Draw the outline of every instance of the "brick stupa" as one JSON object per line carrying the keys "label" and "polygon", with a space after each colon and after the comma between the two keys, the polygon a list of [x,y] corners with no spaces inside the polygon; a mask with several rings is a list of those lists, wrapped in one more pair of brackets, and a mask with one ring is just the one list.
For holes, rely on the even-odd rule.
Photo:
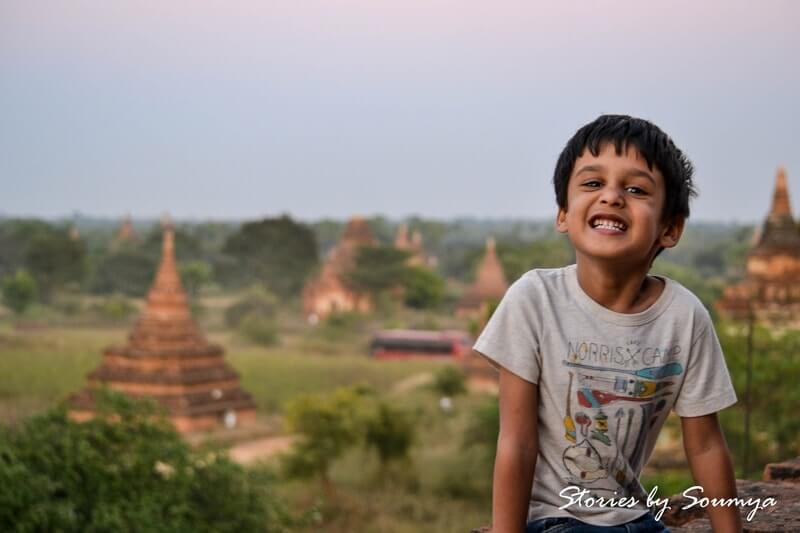
{"label": "brick stupa", "polygon": [[770,212],[757,234],[752,247],[747,256],[745,278],[740,282],[725,289],[722,297],[715,305],[722,316],[736,320],[747,319],[751,312],[755,320],[769,325],[781,327],[800,327],[800,232],[792,214],[785,170],[780,168],[777,174]]}
{"label": "brick stupa", "polygon": [[474,283],[470,286],[458,305],[456,312],[458,316],[477,315],[483,315],[491,303],[498,304],[508,288],[508,283],[502,266],[496,253],[494,238],[489,238],[486,242],[486,251],[478,267]]}
{"label": "brick stupa", "polygon": [[180,282],[174,254],[174,233],[170,224],[164,224],[162,259],[153,285],[148,293],[145,310],[137,321],[126,346],[106,348],[101,366],[88,375],[88,387],[72,397],[70,415],[77,420],[85,420],[95,415],[93,392],[102,385],[135,397],[153,398],[164,407],[177,430],[183,433],[245,424],[255,420],[255,404],[250,395],[240,388],[239,376],[224,360],[221,346],[208,343],[191,316],[186,294]]}
{"label": "brick stupa", "polygon": [[117,248],[129,244],[138,243],[140,239],[138,234],[134,228],[131,216],[127,214],[122,224],[117,231],[112,240],[112,248]]}
{"label": "brick stupa", "polygon": [[347,272],[353,268],[358,248],[364,246],[374,246],[378,244],[366,220],[360,217],[354,217],[348,222],[342,237],[337,245],[333,248],[325,261],[319,274],[307,283],[303,292],[303,308],[307,317],[323,318],[334,312],[354,311],[359,312],[369,312],[372,308],[372,302],[368,295],[355,291],[348,287],[345,278]]}
{"label": "brick stupa", "polygon": [[413,266],[427,266],[428,262],[425,256],[422,241],[422,234],[417,230],[414,231],[409,239],[407,224],[401,224],[398,228],[396,235],[394,244],[395,248],[409,253],[408,265]]}

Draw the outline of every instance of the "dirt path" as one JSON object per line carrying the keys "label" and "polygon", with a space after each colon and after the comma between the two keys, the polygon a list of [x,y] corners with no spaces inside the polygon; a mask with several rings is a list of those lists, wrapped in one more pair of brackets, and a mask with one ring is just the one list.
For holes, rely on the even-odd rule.
{"label": "dirt path", "polygon": [[[244,441],[232,446],[229,450],[230,457],[235,461],[244,465],[250,464],[289,450],[294,442],[296,436],[279,436],[267,437]],[[433,372],[425,372],[410,376],[395,384],[391,389],[391,394],[400,394],[431,383],[434,378]]]}
{"label": "dirt path", "polygon": [[232,459],[237,462],[245,465],[274,456],[274,455],[288,450],[292,445],[296,437],[290,435],[284,436],[269,437],[245,442],[235,445],[229,449],[229,454]]}
{"label": "dirt path", "polygon": [[412,375],[394,384],[391,389],[391,393],[394,394],[404,393],[422,386],[427,385],[433,382],[434,376],[432,372],[421,373]]}

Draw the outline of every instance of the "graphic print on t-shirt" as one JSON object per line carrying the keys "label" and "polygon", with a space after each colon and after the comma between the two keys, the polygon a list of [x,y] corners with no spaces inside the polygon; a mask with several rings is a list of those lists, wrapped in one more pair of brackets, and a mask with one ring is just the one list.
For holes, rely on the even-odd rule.
{"label": "graphic print on t-shirt", "polygon": [[[628,473],[638,465],[643,456],[648,432],[666,408],[668,396],[675,394],[677,379],[683,372],[683,366],[678,362],[669,360],[682,351],[677,344],[668,349],[642,348],[639,341],[629,341],[627,346],[612,347],[592,342],[568,343],[568,357],[561,362],[569,369],[567,412],[564,418],[565,437],[569,444],[563,451],[562,459],[571,483],[595,491],[613,492],[621,496],[619,489],[626,495],[638,494],[642,489],[636,478]],[[608,412],[613,416],[613,441],[610,435]],[[574,399],[581,410],[573,414],[571,408]],[[600,480],[612,480],[611,485]]]}

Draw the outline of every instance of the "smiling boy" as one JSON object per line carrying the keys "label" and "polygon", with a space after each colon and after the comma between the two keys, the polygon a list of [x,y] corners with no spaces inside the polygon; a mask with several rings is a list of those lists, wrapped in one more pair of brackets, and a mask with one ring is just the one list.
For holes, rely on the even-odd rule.
{"label": "smiling boy", "polygon": [[[716,334],[707,311],[693,294],[671,279],[647,275],[657,254],[678,244],[689,212],[689,198],[694,195],[691,164],[665,133],[648,121],[621,115],[604,115],[579,130],[568,142],[557,161],[554,180],[558,210],[556,228],[568,236],[576,252],[576,264],[560,269],[535,269],[522,276],[509,289],[474,347],[500,369],[500,429],[493,484],[493,533],[556,531],[562,532],[621,531],[656,532],[667,531],[650,513],[639,477],[670,410],[680,415],[685,452],[694,478],[709,498],[729,498],[737,495],[732,463],[715,413],[735,403],[736,398]],[[715,532],[734,532],[742,529],[736,508],[708,508]],[[623,499],[632,504],[600,506],[568,505],[562,491],[570,487],[585,491],[588,498]]]}

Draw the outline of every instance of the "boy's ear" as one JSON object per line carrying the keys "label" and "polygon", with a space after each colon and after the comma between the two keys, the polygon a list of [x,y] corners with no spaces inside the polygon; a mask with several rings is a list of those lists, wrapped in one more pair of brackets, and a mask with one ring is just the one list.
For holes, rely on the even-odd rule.
{"label": "boy's ear", "polygon": [[683,232],[685,225],[685,217],[677,217],[664,225],[659,240],[659,244],[664,248],[671,248],[677,245]]}
{"label": "boy's ear", "polygon": [[562,233],[567,233],[568,229],[566,221],[566,210],[562,208],[559,208],[557,214],[556,221],[555,225],[557,230]]}

